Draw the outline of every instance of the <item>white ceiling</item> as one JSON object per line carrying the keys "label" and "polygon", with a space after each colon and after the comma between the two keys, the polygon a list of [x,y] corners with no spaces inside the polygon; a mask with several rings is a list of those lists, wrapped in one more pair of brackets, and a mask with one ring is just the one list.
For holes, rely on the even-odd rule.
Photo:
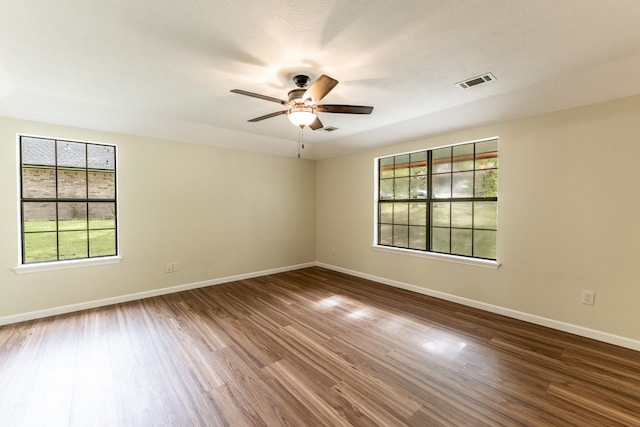
{"label": "white ceiling", "polygon": [[[640,0],[323,0],[311,1],[273,0],[0,0],[0,115],[74,126],[296,156],[299,131],[282,116],[251,124],[246,120],[283,109],[277,104],[228,92],[233,88],[242,89],[284,99],[292,86],[287,77],[296,71],[330,75],[341,82],[322,103],[368,105],[376,107],[371,115],[320,114],[324,125],[340,128],[331,133],[306,129],[304,157],[318,159],[463,128],[598,102],[640,93]],[[463,91],[454,83],[488,72],[498,80]]]}

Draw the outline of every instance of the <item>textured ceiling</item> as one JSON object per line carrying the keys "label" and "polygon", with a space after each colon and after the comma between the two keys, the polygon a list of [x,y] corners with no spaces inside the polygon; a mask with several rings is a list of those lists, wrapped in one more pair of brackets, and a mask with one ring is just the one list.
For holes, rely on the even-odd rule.
{"label": "textured ceiling", "polygon": [[[298,130],[282,116],[251,124],[246,120],[282,109],[277,104],[228,92],[237,88],[285,99],[291,85],[289,75],[300,70],[316,76],[327,74],[341,82],[322,102],[375,106],[371,116],[320,114],[324,125],[340,128],[332,133],[305,129],[305,157],[318,159],[463,128],[582,105],[640,93],[640,0],[438,0],[394,1],[186,0],[0,0],[0,115],[54,123],[293,156],[297,154]],[[487,72],[493,73],[498,80],[463,91],[454,83]]]}

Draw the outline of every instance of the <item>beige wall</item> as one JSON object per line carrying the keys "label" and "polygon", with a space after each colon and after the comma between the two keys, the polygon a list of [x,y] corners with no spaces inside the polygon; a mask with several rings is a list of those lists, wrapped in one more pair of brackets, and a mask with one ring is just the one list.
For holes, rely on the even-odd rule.
{"label": "beige wall", "polygon": [[[52,308],[317,261],[329,265],[438,292],[634,340],[640,340],[640,282],[636,266],[640,250],[639,200],[637,195],[640,124],[640,96],[597,105],[483,127],[316,162],[36,123],[0,118],[0,311],[0,319]],[[500,136],[500,167],[498,256],[501,266],[496,270],[372,250],[373,211],[373,158],[379,156],[490,137]],[[17,275],[12,269],[18,264],[18,219],[16,149],[16,133],[22,133],[117,144],[119,161],[120,245],[123,260],[120,264]],[[596,290],[596,306],[581,305],[578,300],[582,289]],[[180,272],[164,274],[165,262],[180,262]]]}
{"label": "beige wall", "polygon": [[[316,261],[345,269],[503,308],[640,341],[640,198],[638,194],[640,167],[640,95],[611,102],[473,129],[317,162]],[[371,250],[374,204],[373,162],[379,156],[484,138],[493,136],[500,138],[498,259],[502,266],[496,270]],[[583,289],[596,291],[596,306],[581,305],[580,298]]]}
{"label": "beige wall", "polygon": [[[0,120],[0,318],[125,295],[313,262],[315,257],[315,165],[312,161],[129,136],[7,119]],[[17,275],[12,269],[18,264],[19,233],[16,133],[24,133],[118,145],[119,237],[122,262],[118,264]],[[179,262],[179,272],[164,274],[164,264],[172,261]]]}

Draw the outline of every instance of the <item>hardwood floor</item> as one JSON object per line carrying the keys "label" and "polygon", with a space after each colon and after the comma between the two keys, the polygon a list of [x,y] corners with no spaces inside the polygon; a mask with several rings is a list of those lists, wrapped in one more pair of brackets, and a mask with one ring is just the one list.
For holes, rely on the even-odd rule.
{"label": "hardwood floor", "polygon": [[0,426],[402,426],[556,425],[561,426],[640,426],[640,353],[556,331],[319,268],[311,268],[1,327],[0,332]]}

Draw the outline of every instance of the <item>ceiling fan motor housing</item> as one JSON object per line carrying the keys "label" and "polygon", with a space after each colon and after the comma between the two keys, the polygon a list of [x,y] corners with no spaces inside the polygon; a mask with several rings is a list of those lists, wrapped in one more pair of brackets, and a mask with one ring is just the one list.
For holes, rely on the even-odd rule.
{"label": "ceiling fan motor housing", "polygon": [[290,102],[300,103],[304,94],[307,90],[303,88],[301,89],[294,89],[288,92],[288,97]]}

